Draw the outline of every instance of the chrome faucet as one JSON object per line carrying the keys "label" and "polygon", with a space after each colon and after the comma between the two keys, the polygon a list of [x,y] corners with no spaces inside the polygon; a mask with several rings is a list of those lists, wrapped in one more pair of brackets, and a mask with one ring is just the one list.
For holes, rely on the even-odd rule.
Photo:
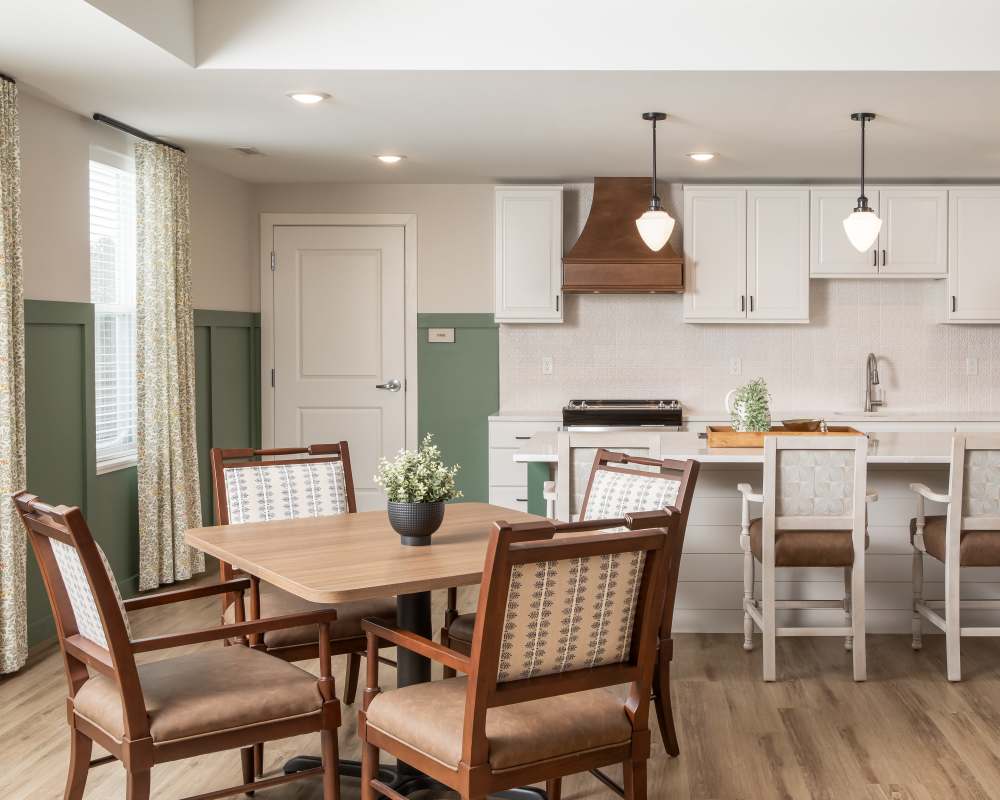
{"label": "chrome faucet", "polygon": [[874,387],[879,385],[879,380],[878,365],[876,356],[870,352],[867,356],[865,372],[866,376],[864,404],[864,412],[873,412],[878,408],[884,406],[884,401],[874,399],[875,390]]}

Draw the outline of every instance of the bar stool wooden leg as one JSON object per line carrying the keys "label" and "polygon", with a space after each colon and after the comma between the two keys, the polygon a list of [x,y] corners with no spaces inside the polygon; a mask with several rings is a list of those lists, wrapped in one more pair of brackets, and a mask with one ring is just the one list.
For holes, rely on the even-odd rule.
{"label": "bar stool wooden leg", "polygon": [[852,569],[852,594],[851,598],[853,639],[853,657],[854,677],[855,681],[865,681],[867,677],[866,666],[866,632],[865,571],[865,555],[863,551],[855,554],[855,563]]}
{"label": "bar stool wooden leg", "polygon": [[911,625],[912,629],[912,649],[919,651],[922,647],[922,621],[917,605],[923,601],[923,553],[918,549],[914,547],[912,566],[913,614]]}
{"label": "bar stool wooden leg", "polygon": [[[852,587],[851,589],[852,579],[852,567],[845,567],[843,571],[844,575],[844,609],[846,620],[847,627],[853,627],[853,619],[851,601]],[[853,637],[850,633],[845,639],[845,650],[851,651],[853,644]]]}

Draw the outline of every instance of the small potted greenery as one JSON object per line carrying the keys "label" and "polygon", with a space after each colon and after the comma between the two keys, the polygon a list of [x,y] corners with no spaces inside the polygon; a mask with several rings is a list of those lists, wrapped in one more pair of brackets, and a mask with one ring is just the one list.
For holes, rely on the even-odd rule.
{"label": "small potted greenery", "polygon": [[445,502],[462,497],[455,484],[455,475],[461,467],[457,464],[450,467],[444,465],[438,447],[432,443],[433,435],[428,432],[417,451],[401,450],[393,460],[380,459],[374,481],[383,488],[387,497],[389,521],[395,531],[400,534],[402,544],[414,546],[429,545],[431,536],[443,522]]}
{"label": "small potted greenery", "polygon": [[768,432],[771,426],[770,403],[770,395],[764,378],[756,378],[742,387],[730,391],[725,400],[726,409],[731,418],[732,430],[740,432]]}

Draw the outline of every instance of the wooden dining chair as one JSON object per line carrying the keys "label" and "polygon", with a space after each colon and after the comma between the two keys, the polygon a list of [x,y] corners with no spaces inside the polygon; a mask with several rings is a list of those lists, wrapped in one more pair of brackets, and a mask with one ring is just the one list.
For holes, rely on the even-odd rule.
{"label": "wooden dining chair", "polygon": [[[752,650],[754,624],[763,632],[763,677],[766,682],[776,680],[776,636],[844,636],[846,648],[853,650],[854,680],[866,680],[865,605],[865,555],[868,544],[866,504],[877,499],[877,493],[866,493],[868,439],[864,435],[852,436],[764,436],[763,493],[757,494],[744,482],[737,487],[742,496],[741,544],[744,552],[744,650]],[[845,591],[843,600],[776,599],[776,568],[830,567],[843,570]],[[847,626],[777,627],[776,610],[842,608],[847,618]],[[761,564],[762,600],[755,599],[755,563]],[[763,503],[762,517],[751,520],[749,503]]]}
{"label": "wooden dining chair", "polygon": [[[315,444],[301,448],[257,449],[212,449],[211,458],[217,524],[232,525],[273,520],[337,515],[357,512],[348,443],[342,442],[329,444]],[[375,617],[394,624],[396,617],[395,599],[390,597],[327,605],[315,604],[250,576],[249,618],[335,609],[338,617],[330,626],[332,654],[348,656],[343,701],[353,705],[356,696],[362,655],[367,644],[360,623],[364,617]],[[275,656],[291,662],[318,658],[319,644],[315,627],[306,625],[295,628],[271,631],[255,638],[252,644]],[[227,595],[223,602],[223,622],[243,621],[233,595]],[[220,561],[220,579],[224,582],[241,573],[228,563]],[[263,772],[263,754],[258,747],[255,753],[255,772],[259,777]]]}
{"label": "wooden dining chair", "polygon": [[[1000,627],[961,626],[961,609],[1000,609],[999,600],[961,600],[961,567],[1000,567],[1000,435],[990,434],[962,435],[953,436],[948,494],[935,493],[924,484],[914,483],[909,486],[917,495],[917,513],[910,523],[913,552],[913,612],[912,633],[914,650],[922,647],[922,618],[945,632],[946,642],[947,677],[951,681],[961,681],[961,636],[1000,636]],[[945,570],[945,598],[941,601],[923,599],[923,558],[925,553],[943,563]],[[924,499],[947,505],[943,515],[925,516]],[[945,617],[941,616],[936,609],[943,605]]]}
{"label": "wooden dining chair", "polygon": [[[126,612],[229,592],[238,604],[251,583],[246,578],[122,601],[110,566],[77,507],[48,506],[26,492],[13,498],[37,559],[54,616],[69,689],[67,707],[71,736],[70,763],[64,798],[70,800],[82,799],[89,768],[117,761],[126,769],[126,800],[146,800],[150,792],[150,770],[158,764],[240,747],[244,784],[203,794],[188,800],[207,800],[265,788],[321,774],[324,800],[339,799],[337,730],[342,719],[331,672],[330,646],[321,646],[319,679],[294,665],[244,645],[248,636],[307,625],[316,626],[318,641],[328,642],[328,629],[337,622],[334,610],[320,610],[161,636],[133,639]],[[321,734],[322,768],[254,782],[251,747],[256,743],[316,732]],[[203,649],[149,663],[136,664],[137,654],[233,638],[243,643],[225,648]],[[91,761],[93,743],[97,743],[110,754]]]}
{"label": "wooden dining chair", "polygon": [[[603,449],[597,449],[583,496],[580,520],[589,521],[623,516],[628,512],[642,512],[674,507],[679,511],[677,556],[668,564],[668,585],[657,650],[657,666],[653,682],[653,697],[662,739],[667,753],[672,756],[679,755],[679,745],[673,718],[670,690],[670,665],[673,653],[672,624],[681,553],[699,468],[698,462],[651,458]],[[442,644],[465,654],[470,653],[475,614],[457,615],[448,629],[441,632]],[[609,783],[609,788],[620,792],[620,787]],[[607,784],[606,776],[600,775],[600,779]]]}
{"label": "wooden dining chair", "polygon": [[[362,742],[362,800],[405,798],[376,777],[381,749],[458,792],[464,800],[480,800],[492,793],[545,780],[550,800],[560,800],[562,776],[618,763],[623,767],[627,799],[646,799],[646,765],[651,750],[648,714],[658,632],[667,584],[668,550],[676,548],[679,513],[674,509],[634,514],[618,519],[560,525],[544,520],[516,525],[498,522],[491,534],[478,604],[471,657],[414,634],[365,620],[369,651],[367,683],[358,729]],[[448,666],[464,676],[381,691],[375,649],[387,642]],[[627,699],[608,691],[607,687],[629,684]],[[581,533],[624,525],[626,531]]]}

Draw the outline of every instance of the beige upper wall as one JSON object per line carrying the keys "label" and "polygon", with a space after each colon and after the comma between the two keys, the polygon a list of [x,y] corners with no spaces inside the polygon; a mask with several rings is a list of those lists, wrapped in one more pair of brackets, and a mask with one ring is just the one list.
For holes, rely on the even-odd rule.
{"label": "beige upper wall", "polygon": [[[90,303],[88,175],[91,146],[100,146],[119,153],[128,153],[132,143],[130,137],[26,93],[22,88],[18,95],[22,176],[22,220],[25,298]],[[189,163],[191,194],[192,297],[196,308],[232,310],[256,310],[260,302],[253,289],[256,271],[254,242],[256,235],[249,184],[193,161]]]}
{"label": "beige upper wall", "polygon": [[255,204],[257,213],[414,213],[417,217],[418,310],[422,313],[485,313],[493,310],[493,185],[487,184],[256,184]]}

